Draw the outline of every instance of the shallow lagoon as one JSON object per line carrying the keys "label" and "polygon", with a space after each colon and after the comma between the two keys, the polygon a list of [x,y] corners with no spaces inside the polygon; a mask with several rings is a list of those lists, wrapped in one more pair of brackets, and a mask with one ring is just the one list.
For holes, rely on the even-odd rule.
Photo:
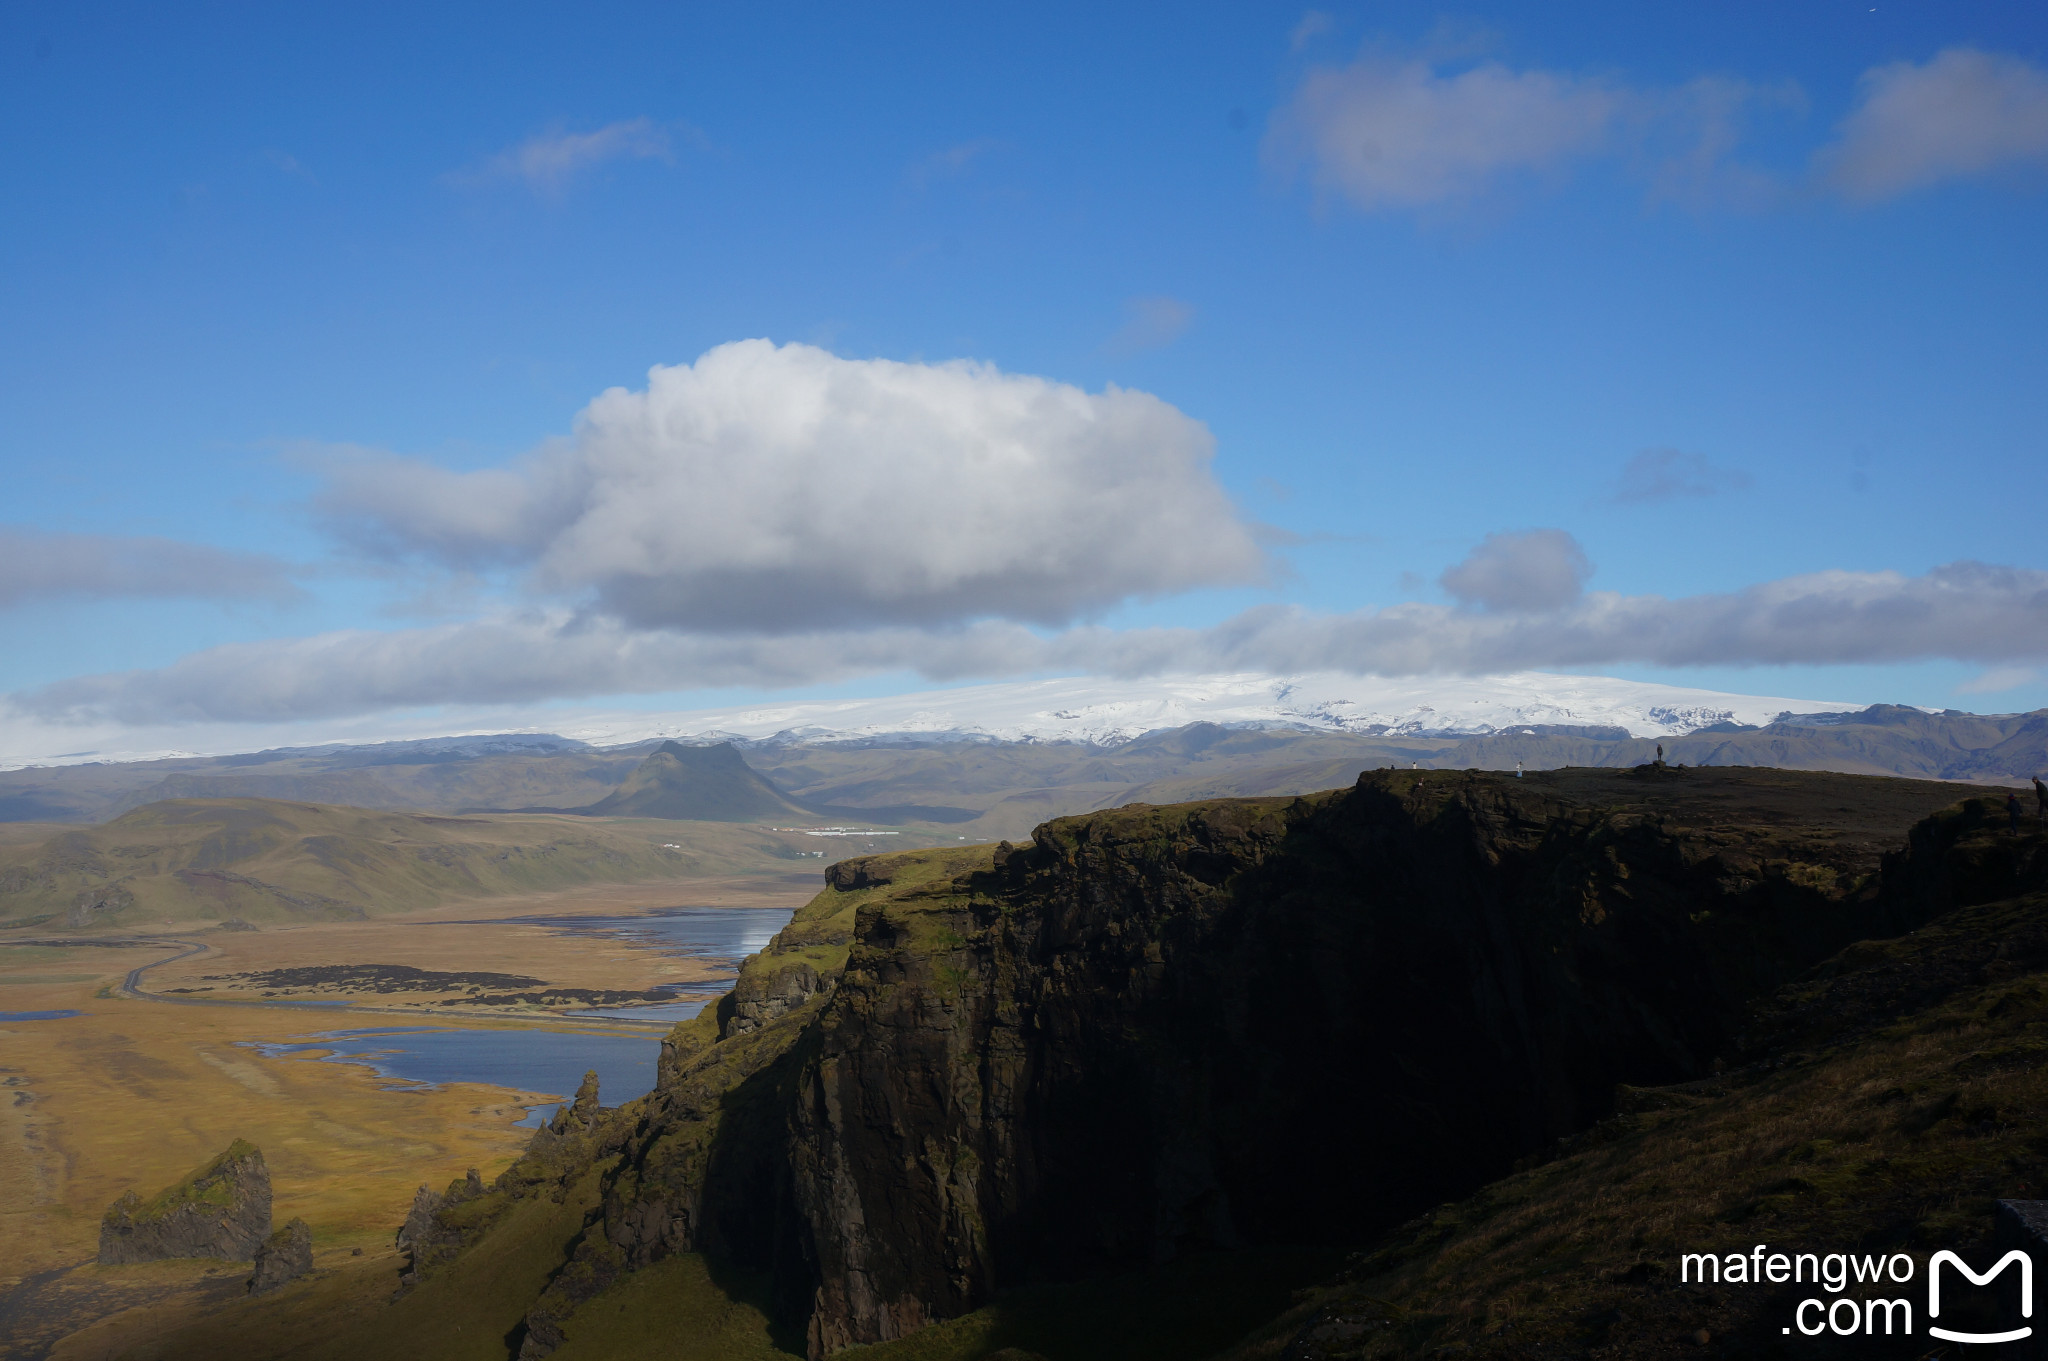
{"label": "shallow lagoon", "polygon": [[[399,1088],[466,1082],[493,1085],[555,1098],[530,1108],[521,1125],[541,1124],[573,1093],[587,1070],[598,1071],[602,1103],[616,1107],[653,1089],[661,1032],[644,1036],[526,1028],[422,1029],[378,1027],[336,1031],[287,1044],[251,1043],[271,1057],[318,1050],[330,1051],[322,1061],[358,1063],[371,1067]],[[684,906],[641,915],[608,917],[560,916],[509,919],[569,934],[609,935],[655,947],[665,954],[718,963],[718,977],[675,987],[681,999],[674,1003],[573,1011],[572,1016],[670,1024],[693,1017],[731,986],[741,959],[760,950],[793,917],[793,910]]]}
{"label": "shallow lagoon", "polygon": [[512,919],[522,924],[537,925],[569,935],[607,935],[658,948],[664,954],[713,962],[723,966],[712,980],[670,986],[683,999],[674,1003],[580,1010],[573,1015],[673,1023],[694,1017],[715,998],[731,988],[740,960],[762,949],[794,916],[792,909],[740,908],[681,906],[640,915],[611,917],[551,916]]}

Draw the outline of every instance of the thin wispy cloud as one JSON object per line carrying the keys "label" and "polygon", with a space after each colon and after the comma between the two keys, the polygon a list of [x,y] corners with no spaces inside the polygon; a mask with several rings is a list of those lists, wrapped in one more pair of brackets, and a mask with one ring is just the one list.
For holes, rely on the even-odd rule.
{"label": "thin wispy cloud", "polygon": [[1305,166],[1316,186],[1367,211],[1403,210],[1474,199],[1503,177],[1551,172],[1603,149],[1628,102],[1626,93],[1598,80],[1545,71],[1514,71],[1493,61],[1450,74],[1425,61],[1369,53],[1347,67],[1313,67],[1270,127],[1266,147],[1268,161],[1287,171]]}
{"label": "thin wispy cloud", "polygon": [[1126,355],[1164,347],[1179,338],[1194,321],[1195,307],[1184,301],[1167,295],[1151,295],[1130,298],[1124,303],[1125,321],[1105,344],[1105,350],[1112,355]]}
{"label": "thin wispy cloud", "polygon": [[1868,70],[1860,80],[1858,104],[1839,127],[1837,140],[1820,153],[1815,163],[1823,182],[1851,199],[1872,202],[1941,183],[2016,169],[2048,170],[2048,71],[2019,58],[1967,47],[1945,49],[1924,64],[1901,61]]}
{"label": "thin wispy cloud", "polygon": [[450,183],[467,186],[517,181],[540,193],[560,193],[577,175],[604,163],[622,160],[653,160],[671,164],[675,163],[673,130],[645,116],[612,123],[585,133],[557,129],[528,138],[474,166],[452,172],[446,178]]}
{"label": "thin wispy cloud", "polygon": [[1765,115],[1788,116],[1804,113],[1808,96],[1795,82],[1761,85],[1725,75],[1700,76],[1670,91],[1637,91],[1631,129],[1633,145],[1629,155],[1632,170],[1647,181],[1649,200],[1699,211],[1715,209],[1756,210],[1780,205],[1792,190],[1782,176],[1741,158],[1742,142]]}
{"label": "thin wispy cloud", "polygon": [[2038,682],[2042,676],[2040,668],[2002,666],[1992,668],[1956,687],[1957,693],[1970,695],[2002,693]]}
{"label": "thin wispy cloud", "polygon": [[264,160],[280,172],[317,184],[317,178],[294,156],[281,150],[269,149],[263,153]]}
{"label": "thin wispy cloud", "polygon": [[0,608],[48,600],[139,598],[187,598],[232,601],[291,601],[303,594],[291,579],[293,570],[280,560],[256,554],[234,552],[159,537],[56,533],[24,528],[0,527]]}
{"label": "thin wispy cloud", "polygon": [[2048,170],[2048,70],[2015,56],[1957,46],[1920,63],[1901,60],[1863,73],[1853,106],[1831,142],[1814,153],[1808,174],[1771,172],[1742,159],[1743,144],[1759,116],[1795,114],[1806,106],[1807,93],[1791,83],[1762,85],[1725,75],[1705,75],[1676,86],[1640,86],[1566,71],[1513,68],[1494,59],[1461,66],[1437,56],[1405,56],[1370,47],[1350,65],[1312,65],[1270,124],[1264,149],[1269,165],[1286,175],[1305,174],[1320,193],[1370,213],[1456,210],[1519,182],[1559,183],[1588,163],[1610,162],[1647,184],[1650,199],[1700,208],[1760,208],[1815,188],[1859,202],[1874,202],[1953,180]]}
{"label": "thin wispy cloud", "polygon": [[930,154],[914,163],[907,172],[907,178],[914,187],[922,189],[936,181],[959,176],[967,171],[979,160],[999,147],[1000,143],[994,139],[983,138],[960,143]]}
{"label": "thin wispy cloud", "polygon": [[1683,499],[1697,499],[1746,489],[1752,484],[1748,473],[1715,464],[1704,455],[1657,446],[1640,451],[1629,459],[1617,480],[1611,499],[1620,505],[1645,505]]}
{"label": "thin wispy cloud", "polygon": [[1326,12],[1312,9],[1304,13],[1289,35],[1289,48],[1291,52],[1298,54],[1317,38],[1332,31],[1335,25],[1333,17]]}

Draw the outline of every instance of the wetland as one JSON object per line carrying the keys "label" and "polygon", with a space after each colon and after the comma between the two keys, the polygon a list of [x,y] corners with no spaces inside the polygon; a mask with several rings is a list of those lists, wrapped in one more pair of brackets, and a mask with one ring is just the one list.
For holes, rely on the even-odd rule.
{"label": "wetland", "polygon": [[743,872],[455,900],[399,916],[218,925],[166,921],[157,934],[127,926],[119,935],[54,932],[50,921],[0,933],[0,1324],[0,1355],[25,1358],[120,1355],[238,1293],[246,1268],[200,1260],[102,1267],[93,1261],[100,1214],[124,1190],[164,1186],[238,1137],[261,1146],[273,1169],[277,1222],[299,1215],[312,1225],[315,1263],[374,1266],[392,1255],[391,1238],[420,1182],[473,1166],[492,1177],[516,1157],[538,1123],[594,1068],[606,1106],[633,1099],[651,1088],[661,1035],[731,986],[736,958],[775,932],[819,885],[816,869],[798,874],[768,858]]}

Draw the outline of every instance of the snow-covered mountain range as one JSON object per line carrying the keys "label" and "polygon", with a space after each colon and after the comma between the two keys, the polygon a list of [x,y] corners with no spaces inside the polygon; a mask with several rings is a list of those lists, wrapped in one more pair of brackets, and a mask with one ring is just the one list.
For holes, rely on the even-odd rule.
{"label": "snow-covered mountain range", "polygon": [[80,730],[30,722],[0,721],[0,770],[375,745],[404,743],[455,757],[551,747],[555,736],[598,747],[662,739],[764,743],[965,740],[1119,743],[1194,722],[1407,736],[1480,734],[1538,725],[1613,727],[1638,737],[1671,737],[1719,724],[1762,725],[1780,716],[1862,709],[1860,704],[1742,695],[1609,678],[1526,673],[1486,677],[1385,679],[1326,673],[1292,675],[1230,674],[1125,680],[1087,677],[988,684],[883,697],[682,711],[578,709],[557,705],[357,718],[295,725],[207,723],[155,730]]}
{"label": "snow-covered mountain range", "polygon": [[1541,725],[1617,727],[1636,737],[1673,737],[1721,724],[1763,725],[1783,715],[1836,712],[1863,706],[1724,693],[1607,678],[1531,673],[1478,678],[1376,679],[1326,673],[1289,676],[1246,674],[1175,677],[1127,681],[1092,677],[994,684],[888,697],[659,714],[606,714],[555,725],[552,731],[601,746],[655,739],[828,742],[957,738],[999,741],[1077,741],[1112,745],[1194,722],[1407,736],[1474,735]]}

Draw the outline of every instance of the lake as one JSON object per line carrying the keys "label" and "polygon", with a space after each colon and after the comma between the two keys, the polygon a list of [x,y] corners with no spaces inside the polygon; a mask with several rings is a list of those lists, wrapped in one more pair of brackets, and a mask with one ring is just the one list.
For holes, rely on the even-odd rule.
{"label": "lake", "polygon": [[519,1125],[539,1126],[574,1092],[588,1069],[598,1071],[602,1104],[616,1106],[643,1096],[654,1087],[659,1038],[520,1028],[469,1030],[367,1028],[331,1032],[287,1043],[243,1042],[269,1058],[316,1051],[329,1051],[321,1061],[360,1064],[374,1069],[395,1091],[458,1083],[486,1084],[554,1098],[531,1106]]}

